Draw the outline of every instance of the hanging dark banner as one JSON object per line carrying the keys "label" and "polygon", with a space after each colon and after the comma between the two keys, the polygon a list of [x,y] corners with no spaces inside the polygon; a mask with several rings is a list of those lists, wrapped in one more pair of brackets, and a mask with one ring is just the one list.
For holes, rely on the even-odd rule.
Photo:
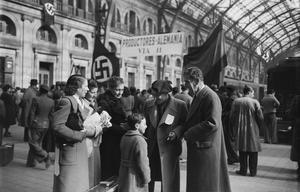
{"label": "hanging dark banner", "polygon": [[119,76],[120,74],[119,64],[119,60],[115,55],[115,53],[112,53],[107,50],[101,42],[100,39],[99,35],[96,35],[94,48],[93,57],[92,72],[91,70],[92,76],[92,78],[96,80],[97,82],[102,83],[106,81],[112,76]]}
{"label": "hanging dark banner", "polygon": [[42,1],[43,3],[43,21],[44,25],[48,25],[49,26],[53,24],[54,24],[55,7],[54,6],[53,0],[44,0]]}

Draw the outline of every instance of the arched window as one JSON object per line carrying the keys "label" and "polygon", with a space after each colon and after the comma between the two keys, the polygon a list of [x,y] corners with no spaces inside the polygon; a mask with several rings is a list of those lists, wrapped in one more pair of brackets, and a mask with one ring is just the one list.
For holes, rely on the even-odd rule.
{"label": "arched window", "polygon": [[83,35],[78,34],[76,35],[75,36],[75,47],[77,48],[84,49],[88,49],[88,43],[86,39]]}
{"label": "arched window", "polygon": [[176,64],[176,67],[181,67],[181,61],[178,57],[176,60],[175,66]]}
{"label": "arched window", "polygon": [[43,26],[39,28],[37,34],[37,39],[43,41],[45,41],[55,44],[57,43],[57,39],[54,31],[48,26]]}
{"label": "arched window", "polygon": [[119,9],[115,7],[113,13],[111,23],[111,27],[115,27],[120,28],[121,26],[121,17]]}
{"label": "arched window", "polygon": [[88,3],[88,11],[92,13],[94,12],[94,9],[93,4],[91,0],[89,0]]}
{"label": "arched window", "polygon": [[190,35],[188,35],[188,47],[191,47],[192,45],[192,36]]}
{"label": "arched window", "polygon": [[0,15],[0,34],[9,35],[16,36],[16,29],[15,25],[12,20],[8,17],[4,15]]}
{"label": "arched window", "polygon": [[129,12],[125,14],[125,16],[124,23],[127,28],[129,33],[134,34],[140,34],[140,23],[139,19],[134,11],[129,11]]}
{"label": "arched window", "polygon": [[115,53],[117,52],[117,49],[114,43],[110,42],[109,43],[110,52]]}
{"label": "arched window", "polygon": [[156,28],[154,24],[152,19],[150,18],[149,18],[145,20],[143,24],[143,33],[146,34],[152,34],[156,32]]}

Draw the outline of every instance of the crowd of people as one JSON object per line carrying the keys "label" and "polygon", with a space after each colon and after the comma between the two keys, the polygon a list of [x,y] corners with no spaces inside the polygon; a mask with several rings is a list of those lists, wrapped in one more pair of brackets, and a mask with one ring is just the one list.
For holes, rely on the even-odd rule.
{"label": "crowd of people", "polygon": [[[9,137],[13,136],[9,130],[10,126],[17,123],[24,128],[24,141],[28,142],[29,148],[26,167],[34,167],[39,163],[44,163],[46,169],[52,164],[49,152],[55,152],[53,192],[83,192],[112,177],[118,176],[119,192],[149,191],[153,192],[157,181],[161,182],[161,192],[180,192],[180,162],[183,146],[182,141],[186,142],[187,156],[187,177],[186,192],[200,191],[227,192],[231,191],[228,173],[227,164],[240,163],[240,169],[235,172],[244,176],[248,175],[248,167],[251,176],[256,176],[257,170],[258,154],[261,150],[260,137],[260,131],[264,129],[265,143],[277,143],[276,110],[280,104],[276,98],[273,90],[268,90],[267,94],[260,102],[254,98],[254,90],[249,86],[245,86],[241,95],[234,86],[224,86],[219,89],[215,86],[208,86],[204,84],[203,75],[200,69],[192,67],[185,70],[183,75],[185,82],[181,87],[181,91],[176,87],[172,87],[171,82],[166,80],[158,80],[154,82],[149,90],[140,91],[133,87],[125,87],[122,78],[114,76],[109,79],[107,89],[100,85],[93,79],[88,80],[80,75],[73,75],[65,82],[57,82],[55,86],[39,85],[37,79],[32,79],[27,89],[13,88],[8,84],[0,88],[0,130],[4,137]],[[293,121],[294,129],[291,159],[300,165],[299,140],[299,99],[297,95],[289,112]],[[95,115],[98,119],[97,123],[88,123]],[[300,180],[300,168],[297,174]]]}

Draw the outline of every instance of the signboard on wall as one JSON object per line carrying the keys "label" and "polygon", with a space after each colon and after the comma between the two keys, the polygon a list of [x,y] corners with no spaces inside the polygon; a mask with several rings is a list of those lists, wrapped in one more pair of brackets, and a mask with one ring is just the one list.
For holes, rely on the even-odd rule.
{"label": "signboard on wall", "polygon": [[148,56],[163,55],[170,55],[174,54],[176,55],[180,55],[182,54],[184,38],[184,33],[182,32],[178,32],[180,33],[173,33],[159,34],[143,36],[137,36],[133,37],[123,38],[121,42],[121,47],[120,51],[121,53],[121,57],[126,57],[145,56],[150,55]]}

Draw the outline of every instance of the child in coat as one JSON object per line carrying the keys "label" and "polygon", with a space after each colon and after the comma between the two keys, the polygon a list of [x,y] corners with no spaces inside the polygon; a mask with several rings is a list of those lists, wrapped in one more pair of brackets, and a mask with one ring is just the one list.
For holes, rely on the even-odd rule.
{"label": "child in coat", "polygon": [[143,135],[147,127],[145,118],[140,114],[134,113],[128,117],[128,123],[129,129],[122,138],[120,143],[121,155],[121,160],[119,172],[119,192],[148,192],[148,184],[150,181],[150,173],[149,160],[147,154],[147,144]]}

